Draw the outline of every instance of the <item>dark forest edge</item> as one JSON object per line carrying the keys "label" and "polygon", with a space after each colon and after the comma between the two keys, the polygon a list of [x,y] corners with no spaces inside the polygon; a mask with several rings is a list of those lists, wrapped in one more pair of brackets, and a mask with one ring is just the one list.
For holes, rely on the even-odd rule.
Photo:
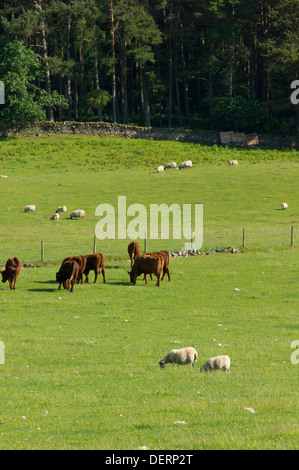
{"label": "dark forest edge", "polygon": [[298,0],[150,0],[6,0],[0,8],[0,79],[5,85],[5,105],[0,106],[0,124],[11,126],[42,121],[59,122],[63,121],[94,122],[102,121],[146,127],[267,133],[285,136],[299,135],[299,106],[292,105],[290,84],[298,77],[299,44],[298,39],[299,7]]}

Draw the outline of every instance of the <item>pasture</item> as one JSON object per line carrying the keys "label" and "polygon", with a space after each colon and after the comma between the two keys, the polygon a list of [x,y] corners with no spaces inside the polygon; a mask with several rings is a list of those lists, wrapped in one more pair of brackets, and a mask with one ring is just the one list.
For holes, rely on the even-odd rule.
{"label": "pasture", "polygon": [[[0,407],[0,449],[136,449],[141,446],[154,450],[178,449],[294,449],[298,447],[298,364],[293,364],[291,342],[299,340],[298,309],[298,247],[299,227],[298,204],[298,152],[289,150],[234,149],[168,142],[137,141],[81,136],[58,136],[0,140],[0,173],[9,176],[0,180],[1,200],[0,265],[10,256],[17,256],[32,267],[22,268],[14,292],[6,284],[0,283],[0,339],[5,347],[5,363],[0,365],[1,402]],[[146,286],[140,276],[135,287],[129,284],[128,240],[97,240],[97,250],[105,255],[107,283],[103,285],[101,275],[96,284],[75,285],[73,294],[65,290],[58,291],[55,274],[66,255],[91,253],[96,222],[95,207],[104,202],[117,207],[118,195],[126,195],[128,205],[138,202],[148,207],[152,203],[202,203],[204,207],[204,250],[242,245],[242,227],[248,232],[248,246],[238,254],[224,253],[170,259],[171,283],[166,277],[157,289],[154,279]],[[159,361],[171,349],[193,345],[198,351],[199,359],[194,368],[168,366],[160,371]],[[220,354],[228,354],[231,359],[231,373],[200,373],[199,368],[208,358]],[[157,167],[170,161],[181,162],[188,159],[194,161],[192,170],[155,173]],[[183,246],[184,240],[148,240],[148,250],[166,249],[173,251]],[[59,205],[66,205],[68,210],[57,222],[49,219]],[[86,217],[81,220],[69,220],[69,213],[75,209],[85,209]],[[45,262],[40,261],[40,241],[45,240]],[[25,204],[36,204],[36,213],[24,213]],[[295,228],[295,245],[290,247],[290,226]],[[228,161],[237,158],[238,167],[228,167]],[[280,211],[281,202],[288,202],[288,210]]]}

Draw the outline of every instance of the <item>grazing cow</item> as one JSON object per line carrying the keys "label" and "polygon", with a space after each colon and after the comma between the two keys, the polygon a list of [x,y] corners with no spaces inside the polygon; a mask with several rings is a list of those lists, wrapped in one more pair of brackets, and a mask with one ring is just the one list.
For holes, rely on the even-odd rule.
{"label": "grazing cow", "polygon": [[133,265],[133,261],[140,253],[140,246],[139,242],[133,241],[128,246],[128,252],[131,262],[131,269]]}
{"label": "grazing cow", "polygon": [[[160,287],[160,281],[162,276],[164,264],[164,259],[162,255],[159,254],[150,256],[145,255],[141,255],[136,258],[133,266],[130,272],[127,273],[130,275],[130,282],[136,285],[136,281],[138,276],[142,274],[153,274],[157,277],[157,281],[156,286]],[[148,283],[145,275],[145,280],[146,284]]]}
{"label": "grazing cow", "polygon": [[2,282],[4,283],[8,280],[10,287],[10,289],[15,289],[16,281],[20,271],[21,267],[21,263],[19,259],[15,257],[12,257],[7,260],[5,267],[5,270],[1,272],[2,276]]}
{"label": "grazing cow", "polygon": [[169,258],[170,256],[168,251],[160,251],[156,252],[148,253],[144,254],[147,256],[152,256],[161,255],[164,259],[163,274],[161,280],[162,282],[164,278],[166,273],[167,273],[169,281],[171,281],[170,273],[169,268]]}
{"label": "grazing cow", "polygon": [[106,281],[105,276],[105,265],[104,256],[100,253],[97,253],[93,254],[85,255],[86,261],[86,265],[84,271],[85,277],[86,275],[85,282],[89,282],[88,276],[90,271],[93,270],[95,274],[94,284],[95,283],[96,283],[99,272],[101,272],[103,277],[103,283],[107,282]]}
{"label": "grazing cow", "polygon": [[79,273],[77,278],[77,282],[78,284],[81,280],[81,284],[83,284],[83,275],[86,265],[86,260],[85,256],[81,256],[77,255],[79,256],[72,256],[68,257],[63,260],[62,264],[66,261],[70,261],[72,260],[77,262],[79,266]]}
{"label": "grazing cow", "polygon": [[[56,281],[60,283],[58,288],[60,291],[61,285],[62,283],[64,288],[65,289],[69,290],[73,293],[73,288],[75,283],[76,283],[79,273],[80,268],[78,263],[77,262],[73,260],[69,260],[62,263],[60,269],[56,274]],[[70,290],[70,285],[71,285],[71,289]]]}

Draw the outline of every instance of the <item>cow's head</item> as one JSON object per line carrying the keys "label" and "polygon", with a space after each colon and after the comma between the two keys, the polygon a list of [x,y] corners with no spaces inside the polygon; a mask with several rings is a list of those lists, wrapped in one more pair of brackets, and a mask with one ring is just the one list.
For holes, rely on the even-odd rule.
{"label": "cow's head", "polygon": [[132,270],[130,271],[128,271],[128,273],[130,277],[130,282],[135,285],[136,283],[137,276],[136,273]]}
{"label": "cow's head", "polygon": [[8,273],[5,269],[4,271],[1,271],[2,277],[2,282],[5,283],[8,279],[9,275],[8,277]]}
{"label": "cow's head", "polygon": [[58,282],[62,282],[61,278],[61,274],[62,273],[58,272],[56,274],[56,281]]}

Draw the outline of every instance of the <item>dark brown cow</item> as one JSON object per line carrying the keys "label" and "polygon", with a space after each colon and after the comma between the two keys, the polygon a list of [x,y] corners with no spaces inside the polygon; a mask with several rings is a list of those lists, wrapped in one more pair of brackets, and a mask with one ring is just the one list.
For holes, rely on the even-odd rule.
{"label": "dark brown cow", "polygon": [[[80,269],[79,265],[76,261],[72,260],[70,260],[62,263],[60,269],[56,274],[56,279],[58,283],[59,281],[59,285],[58,289],[60,290],[61,286],[62,283],[64,288],[65,289],[69,290],[73,293],[73,288],[75,283],[76,283],[79,273]],[[71,285],[71,289],[70,290],[70,285]]]}
{"label": "dark brown cow", "polygon": [[85,256],[81,256],[79,255],[77,256],[72,256],[68,257],[63,260],[62,264],[66,261],[70,261],[72,260],[77,262],[79,266],[79,274],[77,279],[77,283],[79,283],[81,280],[81,285],[83,282],[83,273],[85,269],[86,265],[86,260]]}
{"label": "dark brown cow", "polygon": [[169,281],[171,281],[170,273],[169,268],[169,258],[170,256],[168,251],[160,251],[156,252],[147,253],[144,255],[150,256],[154,256],[159,254],[159,255],[163,256],[164,260],[163,274],[161,280],[161,282],[164,278],[166,273],[167,273]]}
{"label": "dark brown cow", "polygon": [[1,272],[2,276],[2,281],[4,284],[7,280],[9,281],[10,289],[15,289],[16,281],[20,271],[21,267],[21,263],[19,259],[15,257],[12,257],[7,260],[5,267],[5,270]]}
{"label": "dark brown cow", "polygon": [[146,274],[153,274],[157,277],[157,281],[156,286],[160,287],[160,282],[163,272],[164,263],[164,259],[162,255],[158,254],[155,256],[139,255],[135,260],[132,270],[128,273],[130,276],[130,282],[136,285],[136,278],[142,274],[145,274],[145,278],[146,284],[148,284]]}
{"label": "dark brown cow", "polygon": [[85,255],[86,261],[86,265],[84,271],[85,277],[86,275],[85,282],[89,282],[88,276],[90,271],[92,270],[95,272],[95,276],[94,283],[96,283],[99,272],[101,272],[103,277],[103,283],[107,282],[106,281],[105,276],[105,265],[104,256],[100,253],[97,253],[93,254]]}
{"label": "dark brown cow", "polygon": [[131,269],[133,265],[133,261],[138,255],[139,257],[140,251],[140,246],[139,242],[133,241],[128,246],[128,252],[131,262]]}

